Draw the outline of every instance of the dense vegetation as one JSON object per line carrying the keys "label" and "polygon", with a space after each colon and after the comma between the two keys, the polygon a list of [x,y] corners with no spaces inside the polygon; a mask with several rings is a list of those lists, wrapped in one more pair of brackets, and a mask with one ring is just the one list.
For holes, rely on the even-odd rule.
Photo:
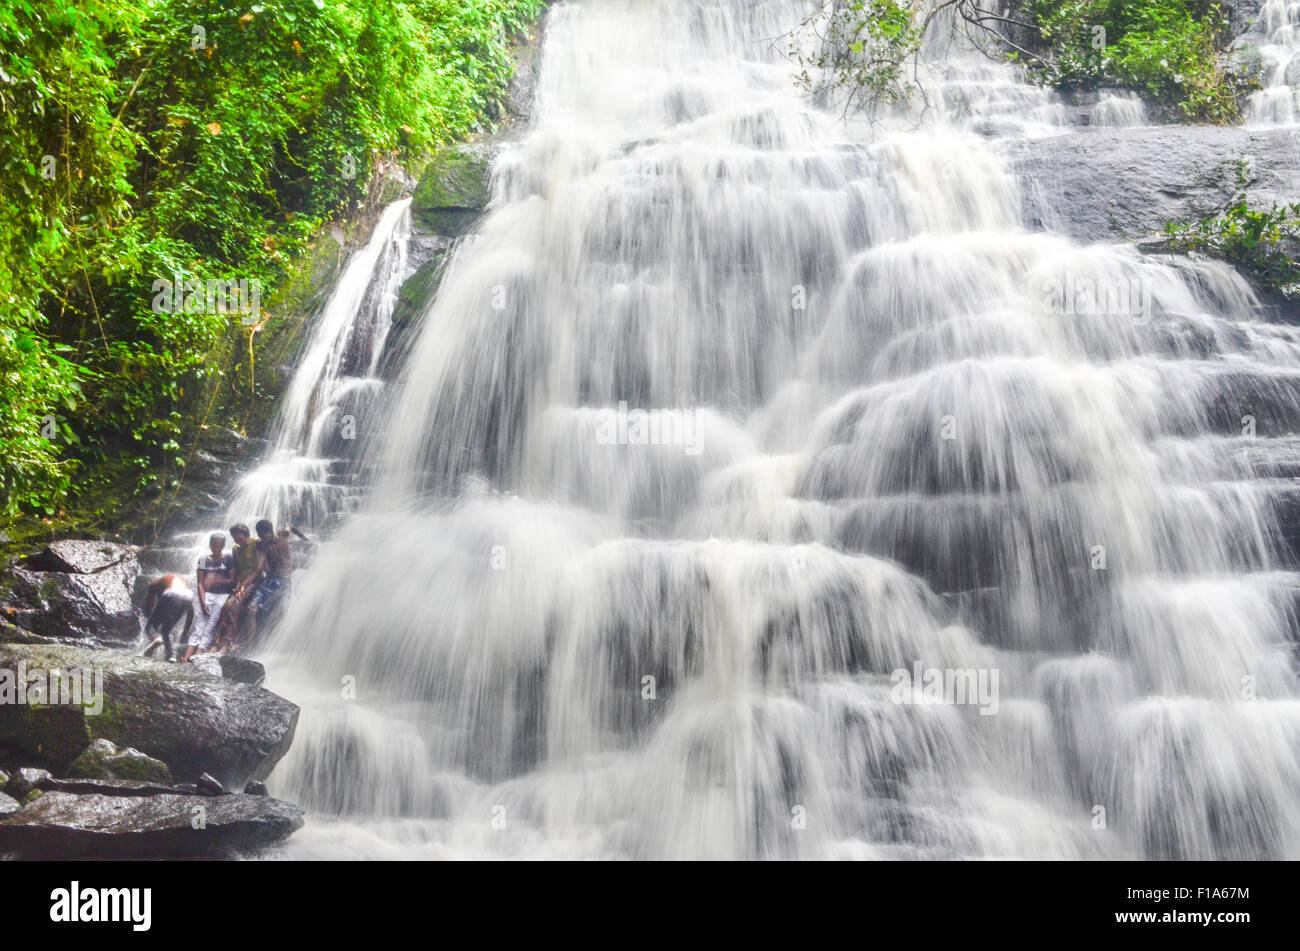
{"label": "dense vegetation", "polygon": [[1171,222],[1165,226],[1166,247],[1172,251],[1197,252],[1226,261],[1237,268],[1258,286],[1287,298],[1300,299],[1300,203],[1275,204],[1268,208],[1252,208],[1248,202],[1247,187],[1250,174],[1249,162],[1237,162],[1237,193],[1222,215],[1194,222]]}
{"label": "dense vegetation", "polygon": [[1221,122],[1237,119],[1245,81],[1225,69],[1220,56],[1232,39],[1227,16],[1220,5],[1212,0],[1028,0],[1021,13],[1036,27],[1038,54],[1019,55],[1034,75],[1056,86],[1124,85],[1138,90],[1150,101],[1176,106],[1185,118]]}
{"label": "dense vegetation", "polygon": [[0,6],[0,221],[0,493],[0,512],[54,513],[65,499],[113,483],[146,493],[184,464],[185,427],[200,393],[211,391],[225,351],[254,345],[253,332],[272,315],[222,313],[197,300],[179,308],[157,305],[157,281],[261,281],[263,301],[286,277],[313,233],[364,198],[385,161],[414,161],[438,144],[467,137],[496,117],[512,67],[506,41],[539,12],[543,0],[270,0],[245,6],[229,0],[71,0],[66,5],[11,0]]}
{"label": "dense vegetation", "polygon": [[908,0],[820,0],[792,39],[791,52],[801,68],[799,79],[806,88],[844,92],[847,109],[873,111],[882,105],[908,99],[913,91],[906,66],[925,41],[941,32],[958,30],[989,55],[1023,63],[1032,78],[1060,89],[1114,85],[1135,89],[1149,101],[1175,108],[1184,118],[1220,122],[1236,120],[1247,81],[1226,69],[1221,55],[1232,38],[1226,13],[1212,0],[1017,0],[996,10],[972,0],[949,0],[927,8],[923,17]]}

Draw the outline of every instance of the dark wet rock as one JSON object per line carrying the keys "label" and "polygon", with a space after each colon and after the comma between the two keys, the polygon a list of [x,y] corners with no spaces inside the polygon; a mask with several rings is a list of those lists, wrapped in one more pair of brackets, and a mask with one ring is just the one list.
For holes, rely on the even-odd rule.
{"label": "dark wet rock", "polygon": [[86,574],[97,573],[105,569],[134,559],[137,551],[132,547],[113,543],[88,540],[64,540],[50,543],[40,552],[25,559],[24,566],[34,571]]}
{"label": "dark wet rock", "polygon": [[260,687],[266,680],[266,670],[263,664],[250,659],[232,655],[221,655],[220,660],[220,666],[223,677],[234,682],[247,684]]}
{"label": "dark wet rock", "polygon": [[1086,242],[1142,237],[1161,231],[1168,221],[1193,221],[1219,215],[1238,192],[1238,161],[1249,160],[1247,191],[1251,205],[1262,208],[1289,200],[1300,191],[1300,174],[1295,161],[1295,146],[1288,129],[1174,125],[1133,128],[1092,128],[1057,136],[1011,142],[1005,147],[1021,182],[1023,216],[1031,228],[1059,231]]}
{"label": "dark wet rock", "polygon": [[489,184],[493,149],[483,145],[452,145],[444,148],[433,156],[420,179],[412,199],[411,212],[416,227],[430,233],[451,236],[457,236],[466,232],[487,206],[490,196]]}
{"label": "dark wet rock", "polygon": [[219,656],[215,654],[196,654],[189,662],[190,668],[215,677],[223,677]]}
{"label": "dark wet rock", "polygon": [[396,375],[397,369],[403,362],[417,334],[413,332],[435,295],[446,272],[451,242],[440,238],[441,248],[430,250],[429,255],[403,284],[393,311],[392,322],[378,372],[381,377],[389,379]]}
{"label": "dark wet rock", "polygon": [[22,807],[21,803],[5,794],[0,792],[0,818],[18,811]]}
{"label": "dark wet rock", "polygon": [[172,781],[171,771],[166,764],[132,748],[120,750],[108,739],[101,738],[94,741],[72,764],[67,773],[69,777],[91,779],[126,780],[170,785]]}
{"label": "dark wet rock", "polygon": [[201,430],[200,442],[204,450],[213,456],[227,462],[240,461],[256,455],[264,445],[262,440],[251,439],[229,428],[214,426]]}
{"label": "dark wet rock", "polygon": [[38,637],[124,643],[133,642],[139,633],[139,622],[134,599],[136,582],[140,571],[135,548],[114,543],[71,540],[51,543],[42,551],[26,559],[8,573],[0,597],[0,605],[10,622]]}
{"label": "dark wet rock", "polygon": [[9,779],[4,788],[6,794],[20,801],[52,777],[48,770],[27,767],[17,770]]}
{"label": "dark wet rock", "polygon": [[250,659],[234,655],[210,654],[196,654],[189,662],[192,668],[215,677],[220,677],[239,683],[244,683],[256,686],[262,685],[266,679],[266,671],[264,665]]}
{"label": "dark wet rock", "polygon": [[37,788],[43,792],[57,792],[81,795],[97,794],[113,796],[148,796],[162,794],[191,794],[195,791],[193,787],[185,788],[168,783],[99,778],[68,778],[51,777],[40,780]]}
{"label": "dark wet rock", "polygon": [[64,638],[47,637],[35,634],[10,622],[8,617],[17,614],[20,609],[11,604],[4,604],[0,609],[0,628],[0,643],[45,644],[76,643],[84,643],[79,640]]}
{"label": "dark wet rock", "polygon": [[143,796],[78,795],[51,791],[0,822],[0,851],[35,859],[231,857],[262,849],[280,842],[302,826],[302,812],[294,805],[266,797],[235,795],[216,798],[167,794]]}
{"label": "dark wet rock", "polygon": [[185,665],[170,664],[125,654],[89,651],[80,648],[0,644],[0,677],[5,669],[16,672],[21,661],[27,670],[97,671],[102,680],[102,710],[61,703],[34,708],[30,705],[0,704],[0,742],[27,751],[62,772],[96,739],[105,737],[120,747],[131,747],[168,765],[175,780],[193,782],[206,771],[226,788],[241,789],[251,780],[265,778],[292,743],[299,712],[295,705],[259,687],[210,676]]}
{"label": "dark wet rock", "polygon": [[393,311],[392,319],[394,326],[403,325],[418,318],[433,299],[445,271],[448,255],[444,251],[421,265],[403,285]]}
{"label": "dark wet rock", "polygon": [[546,13],[541,18],[524,42],[519,43],[513,51],[515,70],[506,92],[506,109],[513,123],[525,125],[532,119],[541,75],[543,38],[546,25]]}
{"label": "dark wet rock", "polygon": [[268,789],[264,783],[255,781],[249,783],[245,790],[246,795],[265,796],[269,795]]}
{"label": "dark wet rock", "polygon": [[196,784],[197,790],[200,794],[210,796],[217,796],[224,795],[228,792],[217,780],[207,773],[203,773],[198,779]]}

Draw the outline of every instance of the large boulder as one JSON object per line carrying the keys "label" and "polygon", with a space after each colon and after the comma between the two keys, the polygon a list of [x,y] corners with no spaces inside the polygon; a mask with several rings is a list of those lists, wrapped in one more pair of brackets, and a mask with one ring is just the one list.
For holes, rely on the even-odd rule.
{"label": "large boulder", "polygon": [[466,232],[487,206],[490,198],[489,185],[493,150],[489,146],[462,144],[445,147],[433,156],[422,175],[413,195],[411,213],[416,227],[430,233],[456,237]]}
{"label": "large boulder", "polygon": [[0,599],[0,606],[13,624],[40,637],[124,644],[133,643],[139,635],[140,624],[134,597],[140,570],[135,547],[108,542],[69,540],[49,543],[41,552],[24,560],[8,573]]}
{"label": "large boulder", "polygon": [[[81,704],[0,702],[0,742],[34,755],[58,772],[64,772],[98,738],[108,739],[118,747],[130,747],[167,765],[178,782],[193,782],[208,772],[227,789],[243,789],[249,781],[265,779],[291,745],[300,711],[297,706],[263,688],[205,674],[186,665],[170,664],[129,655],[62,646],[0,644],[0,690],[20,680],[20,672],[29,679],[55,670],[68,672],[62,683],[83,682]],[[65,699],[69,690],[62,686],[60,700]]]}
{"label": "large boulder", "polygon": [[214,798],[191,795],[164,794],[145,796],[78,795],[64,792],[48,792],[0,820],[0,852],[36,859],[117,858],[208,858],[233,857],[266,848],[281,841],[303,826],[302,811],[294,805],[267,797],[232,795]]}
{"label": "large boulder", "polygon": [[1251,206],[1262,207],[1293,200],[1300,191],[1300,177],[1291,130],[1179,125],[1129,128],[1094,128],[1036,139],[1022,139],[1004,144],[1022,186],[1022,213],[1029,227],[1057,231],[1086,242],[1131,239],[1158,232],[1170,221],[1192,221],[1218,216],[1240,191],[1239,168],[1246,162],[1246,188]]}

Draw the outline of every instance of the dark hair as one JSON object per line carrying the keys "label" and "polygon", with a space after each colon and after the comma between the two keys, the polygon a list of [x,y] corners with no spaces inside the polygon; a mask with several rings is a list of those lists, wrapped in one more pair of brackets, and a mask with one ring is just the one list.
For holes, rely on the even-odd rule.
{"label": "dark hair", "polygon": [[257,522],[255,526],[257,534],[260,536],[274,534],[274,527],[271,521],[263,519]]}
{"label": "dark hair", "polygon": [[229,530],[232,536],[240,534],[250,537],[251,533],[247,525],[243,523],[236,523],[235,525],[231,526]]}
{"label": "dark hair", "polygon": [[213,532],[209,538],[209,545],[211,545],[218,542],[224,545],[227,536],[221,532]]}

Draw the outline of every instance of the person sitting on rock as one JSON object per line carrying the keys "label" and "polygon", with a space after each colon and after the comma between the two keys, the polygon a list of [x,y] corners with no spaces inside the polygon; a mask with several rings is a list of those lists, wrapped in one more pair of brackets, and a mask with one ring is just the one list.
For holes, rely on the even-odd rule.
{"label": "person sitting on rock", "polygon": [[250,641],[255,640],[258,632],[259,619],[264,619],[273,614],[288,591],[292,569],[292,563],[289,539],[292,528],[285,528],[277,533],[269,520],[264,519],[257,522],[255,526],[258,534],[258,557],[257,570],[246,586],[253,588],[249,603],[248,633]]}
{"label": "person sitting on rock", "polygon": [[185,646],[194,618],[194,593],[184,578],[178,575],[166,574],[149,584],[145,607],[147,618],[146,633],[153,632],[153,640],[144,652],[144,656],[151,656],[158,646],[163,645],[165,649],[165,659],[170,662],[176,659],[171,637],[176,625],[183,617],[185,622],[180,637],[180,645]]}
{"label": "person sitting on rock", "polygon": [[212,533],[209,539],[210,553],[199,558],[196,572],[197,590],[195,603],[197,612],[195,628],[180,662],[188,662],[195,652],[211,650],[222,611],[233,589],[235,565],[233,555],[224,552],[226,537],[222,532]]}
{"label": "person sitting on rock", "polygon": [[230,527],[230,536],[234,544],[232,552],[233,568],[231,575],[231,587],[233,592],[227,600],[222,610],[216,637],[215,649],[225,653],[237,646],[244,614],[245,602],[259,564],[257,539],[252,539],[248,526],[242,522]]}

